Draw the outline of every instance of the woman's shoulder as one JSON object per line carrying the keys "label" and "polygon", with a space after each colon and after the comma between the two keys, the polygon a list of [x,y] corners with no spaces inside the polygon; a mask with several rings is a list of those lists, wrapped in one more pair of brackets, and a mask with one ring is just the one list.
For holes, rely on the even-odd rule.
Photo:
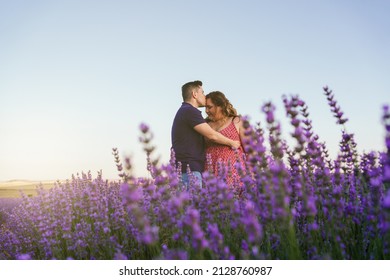
{"label": "woman's shoulder", "polygon": [[239,125],[242,121],[242,119],[240,115],[232,117],[232,122],[234,122],[234,124]]}
{"label": "woman's shoulder", "polygon": [[232,122],[234,125],[238,133],[239,131],[240,133],[241,128],[243,123],[242,124],[242,120],[241,116],[236,116],[232,118]]}

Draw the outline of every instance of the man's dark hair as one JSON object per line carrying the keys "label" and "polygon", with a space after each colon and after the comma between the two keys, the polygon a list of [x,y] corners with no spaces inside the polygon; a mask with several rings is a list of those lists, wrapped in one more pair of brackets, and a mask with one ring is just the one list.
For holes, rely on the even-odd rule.
{"label": "man's dark hair", "polygon": [[192,91],[197,88],[202,86],[202,82],[198,80],[190,82],[189,82],[183,85],[182,88],[182,93],[183,101],[189,101],[191,97]]}

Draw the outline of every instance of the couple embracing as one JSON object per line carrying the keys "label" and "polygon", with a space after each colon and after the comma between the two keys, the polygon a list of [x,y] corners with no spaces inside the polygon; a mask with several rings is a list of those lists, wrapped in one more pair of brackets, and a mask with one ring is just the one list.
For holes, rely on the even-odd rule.
{"label": "couple embracing", "polygon": [[[188,186],[189,182],[188,167],[198,184],[202,185],[202,173],[206,170],[211,172],[217,175],[226,167],[228,171],[224,177],[229,187],[240,194],[240,176],[237,168],[237,164],[244,166],[245,154],[243,145],[244,133],[243,122],[232,105],[223,93],[219,91],[213,91],[205,96],[201,81],[186,82],[182,87],[182,91],[183,103],[177,112],[173,122],[171,133],[172,148],[175,152],[176,164],[181,164],[182,172],[182,180],[183,184]],[[204,119],[199,108],[205,106],[208,117]]]}

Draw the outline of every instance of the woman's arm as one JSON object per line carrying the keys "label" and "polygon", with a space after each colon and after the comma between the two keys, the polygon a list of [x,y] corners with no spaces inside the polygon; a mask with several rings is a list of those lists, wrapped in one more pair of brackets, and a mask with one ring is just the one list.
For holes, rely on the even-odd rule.
{"label": "woman's arm", "polygon": [[235,117],[233,120],[240,137],[241,145],[245,153],[246,153],[245,145],[246,141],[248,138],[249,137],[245,135],[245,129],[243,125],[243,121],[242,121],[241,117]]}

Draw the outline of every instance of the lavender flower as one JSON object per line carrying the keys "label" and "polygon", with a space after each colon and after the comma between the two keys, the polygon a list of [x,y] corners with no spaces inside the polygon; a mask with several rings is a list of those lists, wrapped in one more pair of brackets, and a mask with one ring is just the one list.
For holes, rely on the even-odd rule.
{"label": "lavender flower", "polygon": [[[291,136],[296,144],[291,148],[283,137],[280,123],[276,118],[276,108],[270,101],[261,107],[265,117],[265,129],[258,123],[252,125],[248,118],[244,118],[246,166],[237,166],[241,176],[235,183],[243,188],[239,196],[229,187],[224,178],[231,167],[221,164],[218,176],[209,171],[204,172],[202,187],[191,180],[191,189],[183,189],[181,182],[181,166],[176,166],[172,150],[169,163],[160,165],[160,159],[154,156],[153,135],[149,126],[140,124],[140,140],[146,154],[150,178],[137,178],[132,175],[132,162],[126,157],[122,165],[117,148],[113,149],[114,161],[119,173],[118,181],[110,182],[104,179],[100,171],[94,179],[90,172],[73,175],[67,182],[56,184],[50,191],[38,185],[36,196],[32,197],[22,194],[19,203],[11,207],[0,205],[0,259],[205,259],[390,259],[390,193],[389,188],[390,166],[390,121],[389,106],[384,107],[383,121],[386,133],[385,140],[387,151],[383,152],[377,151],[361,154],[357,150],[353,134],[344,130],[341,135],[340,152],[336,159],[331,158],[324,143],[319,141],[319,136],[315,134],[306,103],[296,95],[282,98],[291,126]],[[324,86],[325,95],[338,124],[344,125],[347,121],[340,109],[331,90]]]}

